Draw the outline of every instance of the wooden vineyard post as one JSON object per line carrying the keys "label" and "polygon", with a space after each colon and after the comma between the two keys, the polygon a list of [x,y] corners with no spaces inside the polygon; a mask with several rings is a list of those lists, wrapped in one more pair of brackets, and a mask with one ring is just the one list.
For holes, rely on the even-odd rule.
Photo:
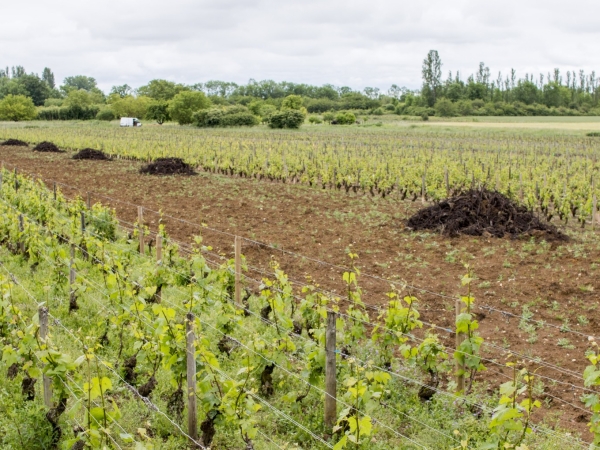
{"label": "wooden vineyard post", "polygon": [[55,202],[57,199],[57,187],[56,182],[53,182],[53,196]]}
{"label": "wooden vineyard post", "polygon": [[142,206],[138,206],[138,223],[139,245],[139,250],[140,254],[144,254],[144,239],[143,218],[143,208]]}
{"label": "wooden vineyard post", "polygon": [[[159,234],[157,232],[156,239],[156,257],[157,265],[162,265],[162,255],[163,237]],[[162,299],[162,290],[158,289],[155,295],[155,299],[156,303],[161,303]]]}
{"label": "wooden vineyard post", "polygon": [[236,307],[241,307],[241,248],[242,240],[240,236],[235,236],[234,246],[235,254],[235,303]]}
{"label": "wooden vineyard post", "polygon": [[450,191],[449,178],[448,169],[446,166],[445,171],[444,179],[445,177],[445,182],[447,197],[450,197]]}
{"label": "wooden vineyard post", "polygon": [[524,197],[522,179],[522,175],[523,174],[519,173],[519,197],[521,204],[523,201]]}
{"label": "wooden vineyard post", "polygon": [[161,235],[157,234],[156,241],[156,257],[157,263],[161,263],[162,261],[162,252],[163,242],[163,238]]}
{"label": "wooden vineyard post", "polygon": [[426,176],[424,173],[422,176],[422,186],[421,199],[423,204],[427,203],[426,202],[426,193],[427,195],[426,186]]}
{"label": "wooden vineyard post", "polygon": [[[19,231],[22,235],[24,231],[24,222],[23,215],[19,214],[18,218],[19,224]],[[25,248],[24,237],[25,236],[21,235],[19,241],[19,248],[21,253],[24,254],[25,252]]]}
{"label": "wooden vineyard post", "polygon": [[[456,375],[457,393],[464,393],[464,373],[465,367],[464,363],[459,363],[457,360],[456,365]],[[456,334],[456,347],[457,351],[465,338],[465,334],[457,331]],[[456,318],[464,311],[464,306],[465,306],[461,300],[456,300]]]}
{"label": "wooden vineyard post", "polygon": [[15,166],[14,173],[14,184],[15,192],[17,192],[19,187],[18,183],[17,174],[17,169]]}
{"label": "wooden vineyard post", "polygon": [[[48,308],[44,306],[41,306],[38,311],[39,319],[39,330],[41,342],[45,344],[46,342],[48,331]],[[52,394],[51,379],[45,375],[43,377],[43,392],[44,402],[47,408],[53,408],[52,398]]]}
{"label": "wooden vineyard post", "polygon": [[324,420],[326,431],[330,432],[336,422],[337,414],[337,408],[336,395],[337,391],[336,374],[336,313],[328,310],[327,315],[326,342],[326,355],[325,378],[325,397]]}
{"label": "wooden vineyard post", "polygon": [[75,252],[75,244],[72,243],[70,247],[69,275],[69,311],[73,310],[78,309],[76,296],[74,286],[76,278],[76,274],[74,262]]}
{"label": "wooden vineyard post", "polygon": [[198,438],[197,423],[196,387],[196,372],[195,349],[195,334],[193,328],[194,315],[192,313],[188,313],[186,317],[186,350],[187,384],[188,412],[188,434],[192,441],[192,445],[196,443]]}
{"label": "wooden vineyard post", "polygon": [[597,209],[597,199],[596,195],[593,195],[592,210],[592,230],[596,229],[595,228],[596,223],[599,219]]}
{"label": "wooden vineyard post", "polygon": [[81,229],[82,237],[85,233],[85,213],[82,211],[81,210],[80,217],[81,225]]}

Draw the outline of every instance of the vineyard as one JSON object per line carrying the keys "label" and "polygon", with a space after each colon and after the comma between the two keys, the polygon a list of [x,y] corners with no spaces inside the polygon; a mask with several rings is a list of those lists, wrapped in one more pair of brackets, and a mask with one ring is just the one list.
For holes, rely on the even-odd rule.
{"label": "vineyard", "polygon": [[495,189],[539,211],[549,220],[556,218],[567,224],[570,220],[583,226],[591,220],[594,202],[600,193],[596,180],[599,170],[600,140],[592,135],[541,135],[525,132],[508,136],[497,132],[442,132],[413,128],[375,130],[367,128],[341,131],[293,132],[268,132],[263,129],[245,131],[237,130],[195,130],[191,128],[147,127],[134,131],[110,127],[70,124],[35,127],[0,126],[0,139],[19,139],[33,144],[48,140],[65,149],[96,148],[116,157],[149,160],[167,157],[178,157],[202,171],[289,183],[301,183],[321,189],[334,189],[352,193],[363,192],[376,196],[415,200],[419,199],[435,201],[472,187],[485,186]]}
{"label": "vineyard", "polygon": [[[358,255],[348,252],[347,268],[339,276],[344,289],[336,295],[309,281],[300,286],[288,278],[275,258],[261,278],[238,250],[234,258],[224,260],[198,235],[191,246],[171,238],[164,226],[146,227],[141,210],[137,223],[120,224],[111,209],[81,199],[67,200],[59,187],[49,191],[44,184],[3,169],[0,205],[2,212],[1,332],[3,349],[1,378],[5,387],[0,397],[3,448],[181,448],[187,445],[216,448],[541,448],[588,447],[570,434],[541,419],[540,410],[559,406],[566,400],[543,391],[543,382],[585,393],[585,404],[577,407],[596,421],[597,398],[593,388],[599,381],[596,353],[589,353],[591,364],[583,375],[541,358],[504,350],[501,362],[485,353],[499,349],[481,337],[471,267],[464,268],[462,293],[450,330],[423,319],[418,291],[402,283],[390,283],[382,305],[365,304],[362,287],[363,275],[356,265]],[[547,326],[523,314],[521,324],[541,330]],[[448,332],[457,337],[455,346],[448,338]],[[582,334],[566,328],[567,335]]]}

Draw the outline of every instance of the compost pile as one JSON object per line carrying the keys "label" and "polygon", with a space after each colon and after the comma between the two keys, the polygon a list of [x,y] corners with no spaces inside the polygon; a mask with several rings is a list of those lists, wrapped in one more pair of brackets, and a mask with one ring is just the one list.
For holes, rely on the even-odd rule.
{"label": "compost pile", "polygon": [[81,150],[72,157],[72,159],[81,160],[85,159],[88,160],[108,160],[110,159],[104,152],[90,148],[86,148]]}
{"label": "compost pile", "polygon": [[47,141],[43,141],[35,146],[32,151],[43,152],[63,152],[56,145],[52,143]]}
{"label": "compost pile", "polygon": [[140,169],[140,173],[144,174],[159,175],[171,175],[175,174],[192,175],[195,173],[192,167],[179,158],[159,158],[144,166]]}
{"label": "compost pile", "polygon": [[28,143],[25,142],[17,139],[9,139],[1,143],[0,144],[2,146],[28,146]]}
{"label": "compost pile", "polygon": [[542,222],[533,212],[513,201],[499,192],[483,189],[479,190],[473,189],[454,197],[442,201],[432,206],[420,210],[407,221],[407,227],[413,230],[435,230],[446,236],[454,237],[460,235],[468,235],[475,236],[490,235],[496,237],[528,235],[544,234],[547,239],[554,240],[566,240],[566,236],[554,226],[546,222]]}

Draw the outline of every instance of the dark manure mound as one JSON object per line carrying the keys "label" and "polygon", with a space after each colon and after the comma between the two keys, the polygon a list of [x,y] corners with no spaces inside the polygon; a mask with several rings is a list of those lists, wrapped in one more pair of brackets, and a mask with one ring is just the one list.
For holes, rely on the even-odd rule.
{"label": "dark manure mound", "polygon": [[554,226],[541,220],[531,211],[513,201],[499,192],[482,189],[480,190],[470,190],[457,196],[442,201],[432,206],[420,210],[407,221],[407,227],[413,230],[435,230],[446,236],[454,237],[460,235],[467,235],[476,236],[489,235],[500,238],[506,235],[513,237],[524,235],[533,235],[544,234],[547,239],[554,240],[564,240],[568,238]]}
{"label": "dark manure mound", "polygon": [[72,159],[79,160],[108,160],[110,159],[104,152],[90,148],[86,148],[81,150],[72,157]]}
{"label": "dark manure mound", "polygon": [[144,174],[159,175],[171,175],[175,174],[188,175],[192,175],[195,173],[192,167],[179,158],[159,158],[144,166],[140,169],[140,173]]}
{"label": "dark manure mound", "polygon": [[50,142],[46,141],[45,141],[36,145],[33,149],[33,151],[42,152],[63,152],[56,145]]}
{"label": "dark manure mound", "polygon": [[2,146],[28,146],[28,143],[25,142],[17,139],[9,139],[1,143],[0,144]]}

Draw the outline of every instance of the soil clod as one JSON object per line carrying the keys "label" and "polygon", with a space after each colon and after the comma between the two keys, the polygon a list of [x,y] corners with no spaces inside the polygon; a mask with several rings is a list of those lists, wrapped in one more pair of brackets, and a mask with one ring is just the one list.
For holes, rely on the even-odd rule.
{"label": "soil clod", "polygon": [[22,394],[24,398],[28,401],[33,401],[35,398],[35,384],[38,379],[27,376],[22,379]]}
{"label": "soil clod", "polygon": [[72,157],[72,159],[79,160],[109,160],[110,158],[104,152],[90,148],[86,148],[81,150]]}
{"label": "soil clod", "polygon": [[14,363],[8,368],[7,373],[7,378],[11,380],[12,380],[18,375],[20,368],[20,366],[16,363]]}
{"label": "soil clod", "polygon": [[140,173],[154,175],[173,175],[177,174],[182,175],[191,175],[195,174],[193,167],[186,163],[180,158],[159,158],[144,166],[140,169]]}
{"label": "soil clod", "polygon": [[541,220],[531,211],[498,192],[484,189],[473,189],[464,193],[442,201],[431,206],[420,210],[407,221],[407,227],[413,230],[435,230],[446,236],[455,237],[459,235],[504,237],[506,235],[513,237],[524,235],[534,235],[543,233],[548,240],[564,240],[568,238],[554,226]]}
{"label": "soil clod", "polygon": [[51,152],[62,153],[63,151],[59,149],[56,145],[52,143],[47,141],[43,141],[35,146],[32,151],[41,152]]}
{"label": "soil clod", "polygon": [[181,386],[170,395],[167,404],[167,410],[171,416],[174,416],[178,421],[182,421],[182,415],[185,405],[184,398],[184,394]]}
{"label": "soil clod", "polygon": [[135,354],[124,361],[124,379],[126,383],[132,384],[136,384],[137,375],[135,371],[137,364],[137,359]]}
{"label": "soil clod", "polygon": [[0,142],[0,146],[28,146],[28,143],[17,139],[9,139],[5,141],[1,143]]}
{"label": "soil clod", "polygon": [[156,387],[157,386],[157,382],[154,376],[151,376],[147,382],[138,389],[139,394],[143,397],[148,398]]}
{"label": "soil clod", "polygon": [[275,368],[275,364],[266,365],[261,375],[261,383],[260,390],[262,394],[266,397],[272,396],[274,392],[274,388],[273,383],[272,374]]}

